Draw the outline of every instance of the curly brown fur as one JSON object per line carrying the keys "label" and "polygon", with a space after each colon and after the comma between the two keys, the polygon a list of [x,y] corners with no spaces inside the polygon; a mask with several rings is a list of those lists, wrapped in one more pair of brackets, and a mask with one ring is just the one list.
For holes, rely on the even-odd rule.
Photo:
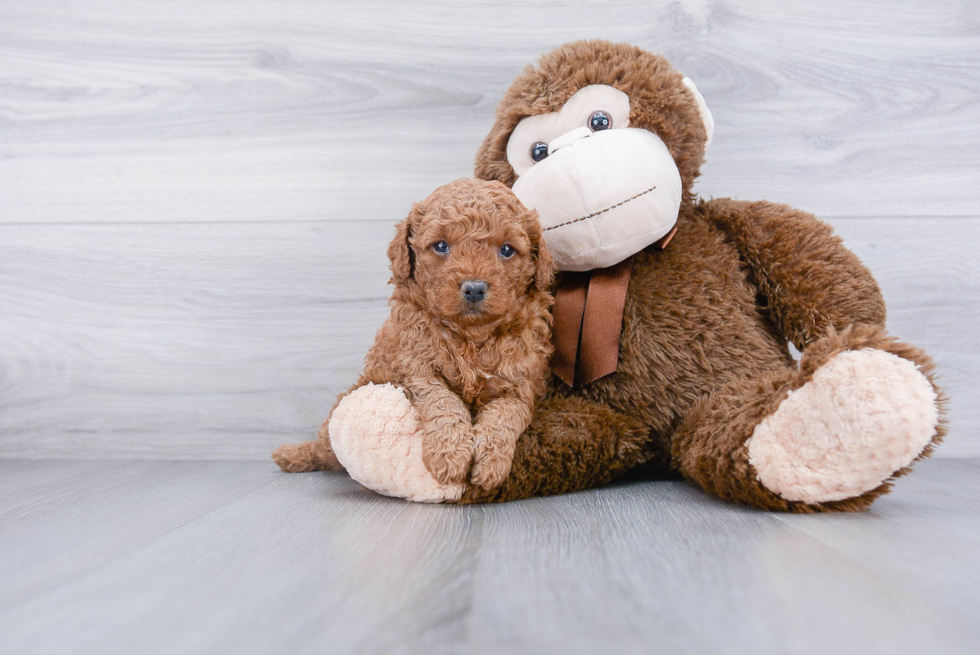
{"label": "curly brown fur", "polygon": [[342,468],[329,445],[329,440],[324,442],[318,440],[295,444],[285,444],[277,448],[272,454],[272,458],[283,471],[290,472],[304,472],[318,470],[341,470]]}
{"label": "curly brown fur", "polygon": [[[328,419],[324,421],[318,431],[318,439],[297,444],[284,444],[275,449],[271,455],[276,464],[285,472],[307,472],[323,470],[344,471],[331,446],[328,430],[329,414]],[[360,385],[354,385],[347,391],[339,395],[330,411],[331,415],[342,398]]]}
{"label": "curly brown fur", "polygon": [[[498,106],[495,123],[476,155],[476,176],[512,185],[517,178],[506,157],[506,144],[514,128],[523,117],[557,111],[576,91],[589,84],[611,85],[630,96],[630,126],[654,131],[666,144],[680,171],[684,193],[674,239],[663,253],[652,247],[634,255],[622,329],[618,372],[574,390],[550,377],[548,396],[516,450],[511,477],[491,494],[469,487],[460,502],[513,500],[531,495],[564,492],[600,484],[640,464],[675,468],[714,495],[763,508],[798,512],[860,509],[888,490],[890,480],[857,498],[815,505],[784,501],[761,486],[745,455],[745,443],[760,420],[773,412],[789,391],[805,383],[817,367],[839,350],[874,346],[915,362],[935,386],[931,363],[923,352],[893,340],[884,333],[885,305],[872,275],[828,227],[807,213],[781,205],[720,200],[701,201],[690,193],[704,156],[706,135],[695,99],[666,60],[632,46],[601,41],[580,41],[557,48],[517,77]],[[788,351],[788,340],[807,353],[799,370]],[[942,419],[932,442],[937,444],[946,430]]]}
{"label": "curly brown fur", "polygon": [[[403,387],[416,408],[423,425],[423,462],[436,479],[445,483],[469,480],[486,490],[499,486],[509,472],[517,439],[530,424],[536,402],[544,395],[547,360],[550,355],[552,260],[543,243],[536,212],[527,210],[506,186],[500,183],[461,179],[437,189],[399,224],[388,250],[395,288],[390,303],[391,311],[366,358],[365,369],[355,385],[391,383]],[[303,462],[287,461],[283,469],[326,460],[332,455],[325,429],[321,429],[318,446],[301,446]],[[477,302],[467,300],[461,288],[465,281],[485,281],[486,295]],[[504,244],[514,249],[510,257],[500,254]],[[445,243],[449,251],[441,254],[435,245]]]}

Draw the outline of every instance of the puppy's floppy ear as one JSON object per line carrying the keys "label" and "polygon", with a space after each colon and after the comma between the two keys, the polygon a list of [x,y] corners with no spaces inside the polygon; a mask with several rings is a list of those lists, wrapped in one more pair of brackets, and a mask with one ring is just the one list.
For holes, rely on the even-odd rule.
{"label": "puppy's floppy ear", "polygon": [[407,217],[396,225],[396,235],[389,245],[387,253],[391,263],[392,281],[398,284],[406,283],[412,276],[414,257],[409,241],[414,229],[418,226],[425,209],[420,203],[415,203]]}
{"label": "puppy's floppy ear", "polygon": [[525,218],[525,223],[531,246],[531,255],[535,265],[535,272],[534,283],[536,288],[541,291],[549,291],[554,279],[554,262],[545,244],[537,210],[529,210]]}

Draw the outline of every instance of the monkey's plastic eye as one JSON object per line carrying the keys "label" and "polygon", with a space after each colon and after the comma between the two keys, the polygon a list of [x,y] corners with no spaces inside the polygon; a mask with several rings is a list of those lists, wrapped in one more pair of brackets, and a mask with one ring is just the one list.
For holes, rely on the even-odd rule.
{"label": "monkey's plastic eye", "polygon": [[605,111],[595,111],[590,117],[588,123],[589,128],[594,132],[596,132],[612,128],[612,118]]}
{"label": "monkey's plastic eye", "polygon": [[439,254],[448,254],[449,250],[449,244],[444,241],[440,241],[432,245],[433,251]]}
{"label": "monkey's plastic eye", "polygon": [[537,142],[532,145],[530,152],[531,159],[536,163],[548,157],[548,145],[543,142]]}
{"label": "monkey's plastic eye", "polygon": [[515,250],[512,246],[508,244],[504,244],[499,251],[500,256],[506,259],[511,257],[515,254]]}

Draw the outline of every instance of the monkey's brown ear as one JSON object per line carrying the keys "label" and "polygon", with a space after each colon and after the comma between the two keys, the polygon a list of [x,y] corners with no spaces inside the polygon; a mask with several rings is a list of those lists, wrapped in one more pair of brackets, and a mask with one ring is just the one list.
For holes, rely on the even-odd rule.
{"label": "monkey's brown ear", "polygon": [[531,246],[531,252],[535,265],[535,274],[534,283],[536,288],[541,291],[549,291],[554,279],[554,263],[552,257],[545,244],[537,210],[530,210],[526,220],[527,230]]}
{"label": "monkey's brown ear", "polygon": [[405,283],[412,277],[414,257],[409,241],[412,235],[413,229],[418,225],[425,209],[415,202],[407,217],[396,225],[396,235],[389,245],[387,253],[391,263],[392,281],[398,284]]}

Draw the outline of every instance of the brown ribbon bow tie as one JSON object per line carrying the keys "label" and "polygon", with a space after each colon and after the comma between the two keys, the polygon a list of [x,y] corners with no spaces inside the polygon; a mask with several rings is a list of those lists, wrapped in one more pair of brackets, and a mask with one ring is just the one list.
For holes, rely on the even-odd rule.
{"label": "brown ribbon bow tie", "polygon": [[[557,377],[570,386],[587,384],[617,371],[620,338],[626,297],[631,268],[631,257],[612,267],[585,272],[565,272],[557,289],[553,311],[554,323],[553,339],[554,351],[550,365]],[[661,250],[665,248],[676,232],[676,227],[653,245]]]}

